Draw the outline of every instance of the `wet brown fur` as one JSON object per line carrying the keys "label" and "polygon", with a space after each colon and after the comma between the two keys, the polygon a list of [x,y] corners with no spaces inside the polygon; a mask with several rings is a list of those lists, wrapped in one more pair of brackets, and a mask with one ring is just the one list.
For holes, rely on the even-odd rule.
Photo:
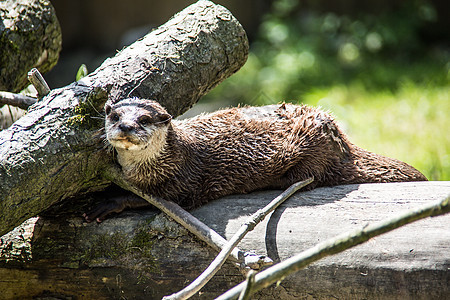
{"label": "wet brown fur", "polygon": [[[132,150],[122,150],[117,153],[127,178],[146,192],[165,199],[173,201],[188,209],[199,206],[209,201],[230,194],[246,193],[263,189],[284,189],[295,182],[314,176],[315,181],[309,188],[342,184],[409,181],[422,181],[427,179],[420,172],[403,162],[366,151],[352,144],[338,126],[330,115],[319,109],[303,105],[282,104],[270,109],[261,116],[252,118],[245,111],[252,110],[257,111],[265,108],[232,108],[223,110],[182,121],[171,121],[164,116],[164,122],[154,122],[156,129],[167,130],[160,153],[151,154],[152,159],[144,159],[138,163],[120,158],[121,153]],[[157,114],[167,114],[159,104],[149,100],[132,99],[123,101],[137,101],[155,109],[150,112],[152,120],[157,120]],[[124,135],[131,135],[140,130],[137,125]],[[122,112],[113,106],[110,111]],[[139,151],[151,151],[146,149]]]}

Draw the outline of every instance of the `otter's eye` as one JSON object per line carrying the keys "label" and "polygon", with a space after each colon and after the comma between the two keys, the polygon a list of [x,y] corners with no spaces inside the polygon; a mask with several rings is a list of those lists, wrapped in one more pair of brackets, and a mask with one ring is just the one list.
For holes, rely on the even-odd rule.
{"label": "otter's eye", "polygon": [[138,123],[143,126],[145,126],[151,123],[152,122],[151,118],[150,118],[147,116],[143,116],[138,119]]}
{"label": "otter's eye", "polygon": [[116,113],[111,113],[110,118],[111,121],[114,122],[118,122],[120,118],[118,114]]}
{"label": "otter's eye", "polygon": [[110,105],[106,105],[105,107],[105,111],[106,115],[109,115],[112,109]]}

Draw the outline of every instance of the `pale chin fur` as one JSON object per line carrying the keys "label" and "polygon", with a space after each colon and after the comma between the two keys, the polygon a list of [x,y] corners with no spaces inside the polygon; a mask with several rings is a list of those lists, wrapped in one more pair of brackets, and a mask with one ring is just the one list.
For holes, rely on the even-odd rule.
{"label": "pale chin fur", "polygon": [[111,145],[117,150],[119,164],[125,169],[131,169],[137,167],[142,164],[148,164],[155,160],[163,153],[166,142],[167,132],[167,127],[156,127],[152,126],[147,128],[147,133],[149,137],[146,141],[138,144],[126,141],[110,141]]}

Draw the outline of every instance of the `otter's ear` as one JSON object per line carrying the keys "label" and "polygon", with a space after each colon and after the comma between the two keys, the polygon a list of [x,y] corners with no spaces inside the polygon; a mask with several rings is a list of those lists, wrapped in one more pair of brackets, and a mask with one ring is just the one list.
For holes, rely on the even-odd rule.
{"label": "otter's ear", "polygon": [[173,117],[169,114],[163,113],[165,114],[159,114],[157,117],[158,121],[156,122],[160,124],[165,124],[169,123],[172,118]]}
{"label": "otter's ear", "polygon": [[105,106],[105,111],[106,115],[109,115],[111,111],[112,108],[111,105],[107,104]]}

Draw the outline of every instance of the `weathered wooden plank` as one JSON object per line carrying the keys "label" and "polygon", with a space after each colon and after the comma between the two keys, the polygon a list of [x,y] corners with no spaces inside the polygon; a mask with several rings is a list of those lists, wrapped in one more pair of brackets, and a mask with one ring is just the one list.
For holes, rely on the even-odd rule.
{"label": "weathered wooden plank", "polygon": [[[425,219],[370,240],[366,243],[344,252],[324,259],[290,277],[278,288],[272,287],[274,298],[283,297],[305,298],[312,296],[316,298],[371,299],[445,299],[449,297],[450,268],[450,215]],[[450,182],[420,182],[418,183],[400,183],[351,185],[317,189],[313,191],[297,194],[272,214],[270,219],[259,226],[245,238],[239,246],[244,250],[253,249],[260,254],[266,254],[274,260],[283,260],[318,243],[343,232],[352,230],[369,222],[376,222],[405,210],[427,202],[441,199],[450,194]],[[220,210],[213,207],[201,208],[195,213],[197,217],[227,238],[231,237],[245,219],[243,215],[223,221],[221,215],[216,218],[211,216],[211,210],[225,212],[227,216],[237,214],[241,211],[253,212],[248,203],[256,200],[258,194],[253,194],[248,198],[237,196],[235,200],[228,198],[219,204]],[[267,193],[261,193],[262,199],[267,199]]]}
{"label": "weathered wooden plank", "polygon": [[[198,241],[178,225],[154,211],[132,211],[111,218],[100,224],[84,223],[80,215],[83,210],[81,199],[47,212],[47,216],[29,220],[29,227],[16,228],[16,232],[2,237],[0,263],[0,286],[6,298],[65,297],[112,299],[123,297],[130,299],[156,299],[180,289],[202,272],[215,255],[215,251]],[[422,220],[376,238],[343,253],[326,258],[287,278],[279,285],[257,292],[255,299],[343,298],[348,299],[444,299],[449,297],[450,237],[450,215]],[[328,238],[366,223],[377,221],[428,201],[438,200],[450,194],[450,182],[415,182],[338,186],[297,193],[245,238],[239,246],[244,250],[254,250],[260,254],[266,253],[274,259],[285,259]],[[193,211],[194,215],[226,237],[230,237],[246,217],[277,196],[278,190],[226,197]],[[244,278],[231,263],[227,263],[197,298],[212,299]],[[65,212],[52,217],[55,212]]]}

